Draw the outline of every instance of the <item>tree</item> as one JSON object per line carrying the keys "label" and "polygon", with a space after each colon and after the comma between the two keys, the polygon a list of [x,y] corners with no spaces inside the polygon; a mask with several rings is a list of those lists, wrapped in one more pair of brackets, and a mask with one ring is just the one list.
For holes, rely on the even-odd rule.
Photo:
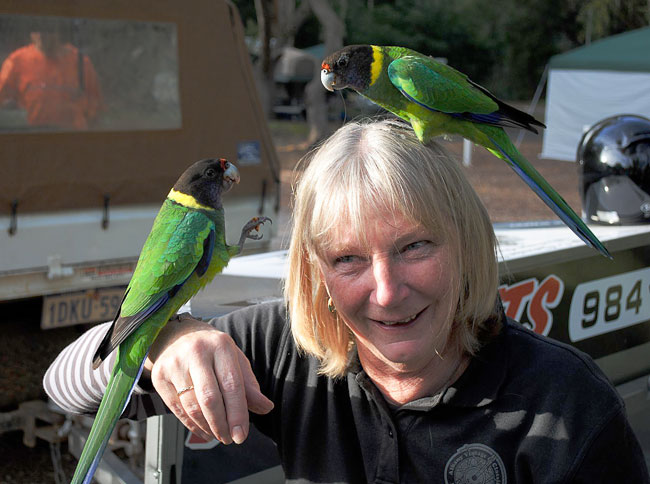
{"label": "tree", "polygon": [[274,61],[271,50],[271,46],[272,30],[274,22],[274,9],[273,0],[254,0],[257,19],[258,37],[260,48],[258,66],[258,82],[260,85],[260,96],[264,113],[267,118],[270,114],[272,106],[274,94],[274,85],[273,81]]}
{"label": "tree", "polygon": [[588,44],[594,40],[625,31],[646,26],[650,23],[650,2],[646,0],[587,0],[580,2],[577,18],[578,22],[583,26],[580,37],[581,42]]}
{"label": "tree", "polygon": [[[320,67],[317,64],[313,78],[305,88],[307,117],[310,127],[310,131],[307,142],[311,144],[323,138],[329,133],[328,122],[328,112],[326,100],[326,93],[320,81]],[[344,23],[327,0],[308,0],[312,10],[322,26],[326,55],[342,48],[345,31]],[[345,8],[345,2],[342,7]]]}
{"label": "tree", "polygon": [[433,56],[446,58],[449,64],[469,75],[471,79],[491,90],[496,95],[505,99],[525,99],[532,95],[546,64],[551,56],[579,46],[589,39],[593,40],[647,25],[650,20],[650,0],[510,0],[495,1],[475,0],[374,0],[374,8],[367,8],[366,2],[351,2],[346,22],[348,44],[369,43],[405,46]]}
{"label": "tree", "polygon": [[[261,95],[266,113],[270,113],[274,95],[274,72],[276,61],[285,46],[294,46],[296,34],[312,13],[317,18],[321,26],[327,53],[332,52],[342,47],[345,30],[345,25],[328,0],[254,0],[259,48],[259,57],[257,65]],[[305,92],[306,102],[307,120],[310,126],[309,143],[314,143],[328,134],[327,107],[324,89],[320,83],[320,67],[316,66],[313,80],[308,85]],[[345,10],[346,0],[341,0],[341,4]]]}

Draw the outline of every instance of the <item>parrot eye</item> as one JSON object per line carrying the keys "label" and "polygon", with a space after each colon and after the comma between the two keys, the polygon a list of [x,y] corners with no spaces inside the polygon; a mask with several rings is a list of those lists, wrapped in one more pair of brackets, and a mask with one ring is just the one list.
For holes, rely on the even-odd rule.
{"label": "parrot eye", "polygon": [[216,178],[217,174],[216,170],[212,168],[208,168],[204,173],[207,178]]}
{"label": "parrot eye", "polygon": [[347,67],[348,63],[348,58],[346,57],[341,57],[337,62],[337,66],[341,68],[343,68]]}

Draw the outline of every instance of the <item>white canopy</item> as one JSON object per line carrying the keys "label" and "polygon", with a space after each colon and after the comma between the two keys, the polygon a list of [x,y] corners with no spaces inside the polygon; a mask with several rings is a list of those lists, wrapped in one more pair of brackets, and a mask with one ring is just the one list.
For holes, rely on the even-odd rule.
{"label": "white canopy", "polygon": [[547,128],[544,132],[542,158],[575,161],[578,144],[584,131],[597,122],[607,117],[619,114],[636,114],[650,118],[650,26],[614,36],[551,58],[549,65],[545,121]]}
{"label": "white canopy", "polygon": [[584,131],[600,120],[616,114],[638,114],[650,118],[650,73],[555,69],[551,69],[549,73],[545,119],[547,128],[544,132],[542,158],[575,161],[578,144]]}

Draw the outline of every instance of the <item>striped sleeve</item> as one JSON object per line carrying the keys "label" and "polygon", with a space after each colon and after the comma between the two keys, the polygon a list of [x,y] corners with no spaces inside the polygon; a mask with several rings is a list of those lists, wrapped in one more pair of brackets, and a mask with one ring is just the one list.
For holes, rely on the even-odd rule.
{"label": "striped sleeve", "polygon": [[[91,414],[97,411],[108,382],[116,357],[117,351],[112,352],[95,371],[92,367],[92,360],[97,348],[110,326],[110,322],[95,326],[89,330],[65,348],[57,357],[45,373],[43,381],[43,386],[47,394],[55,404],[68,413],[79,414]],[[134,393],[123,414],[124,418],[140,419],[157,414],[168,413],[167,409],[157,394],[149,394],[137,384]]]}
{"label": "striped sleeve", "polygon": [[104,335],[110,326],[110,322],[93,327],[64,349],[46,371],[43,381],[44,388],[49,397],[60,407],[68,413],[92,413],[97,410],[108,381],[116,356],[115,351],[101,364],[97,370],[92,370],[92,358]]}

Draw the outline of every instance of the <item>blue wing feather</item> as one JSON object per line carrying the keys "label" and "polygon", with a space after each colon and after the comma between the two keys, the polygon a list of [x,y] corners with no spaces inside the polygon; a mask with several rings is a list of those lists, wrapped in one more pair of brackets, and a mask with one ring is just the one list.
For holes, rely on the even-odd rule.
{"label": "blue wing feather", "polygon": [[[456,119],[501,127],[522,128],[537,132],[534,128],[520,125],[521,124],[512,120],[498,111],[487,114],[482,114],[466,112],[458,113],[444,113]],[[443,111],[437,110],[419,101],[407,93],[402,89],[397,88],[402,94],[402,95],[414,103],[430,111],[434,112],[443,113]]]}
{"label": "blue wing feather", "polygon": [[605,256],[612,260],[612,257],[607,250],[593,235],[588,234],[572,219],[568,213],[561,209],[558,205],[534,179],[519,166],[492,137],[488,136],[489,139],[502,155],[508,160],[510,165],[514,170],[524,181],[554,212],[585,244],[599,251]]}

